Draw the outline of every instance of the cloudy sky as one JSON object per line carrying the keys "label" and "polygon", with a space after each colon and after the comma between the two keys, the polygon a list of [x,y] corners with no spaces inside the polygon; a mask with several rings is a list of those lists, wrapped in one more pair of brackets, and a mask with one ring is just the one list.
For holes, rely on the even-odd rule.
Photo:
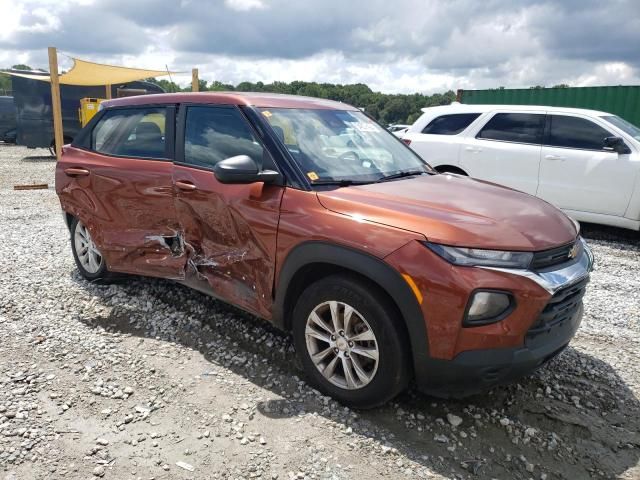
{"label": "cloudy sky", "polygon": [[[0,33],[0,66],[6,67],[20,62],[47,69],[46,46],[57,46],[62,53],[100,62],[157,69],[191,72],[192,67],[199,67],[201,78],[237,84],[242,80],[267,82],[301,80],[338,83],[364,82],[380,92],[437,92],[457,88],[522,87],[567,83],[573,86],[640,83],[640,0],[557,0],[549,1],[485,0],[77,0],[0,0],[4,23]],[[174,77],[179,83],[187,84],[191,74]],[[69,60],[62,55],[61,67],[69,67]]]}

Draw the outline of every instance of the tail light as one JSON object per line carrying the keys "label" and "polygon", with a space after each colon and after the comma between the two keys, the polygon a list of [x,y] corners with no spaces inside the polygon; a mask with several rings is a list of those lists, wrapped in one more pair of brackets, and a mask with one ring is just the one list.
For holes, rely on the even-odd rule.
{"label": "tail light", "polygon": [[411,140],[407,138],[403,138],[402,141],[404,143],[409,146],[411,144]]}

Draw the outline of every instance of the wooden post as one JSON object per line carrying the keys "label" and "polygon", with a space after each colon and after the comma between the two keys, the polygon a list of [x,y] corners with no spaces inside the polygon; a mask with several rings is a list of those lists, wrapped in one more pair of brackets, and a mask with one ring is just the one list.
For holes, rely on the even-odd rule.
{"label": "wooden post", "polygon": [[192,92],[198,92],[199,90],[199,84],[198,69],[193,67],[192,72]]}
{"label": "wooden post", "polygon": [[52,108],[53,117],[54,135],[56,157],[58,161],[61,159],[62,148],[63,144],[63,129],[61,109],[61,102],[59,78],[58,72],[57,51],[55,47],[49,47],[48,50],[50,76]]}
{"label": "wooden post", "polygon": [[108,99],[112,99],[112,90],[111,85],[106,85],[105,88],[106,92],[105,98]]}

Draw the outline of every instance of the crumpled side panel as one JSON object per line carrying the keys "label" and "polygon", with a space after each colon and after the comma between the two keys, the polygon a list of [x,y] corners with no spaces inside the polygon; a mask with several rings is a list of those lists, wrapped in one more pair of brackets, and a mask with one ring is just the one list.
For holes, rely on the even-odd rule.
{"label": "crumpled side panel", "polygon": [[187,262],[186,276],[193,275],[206,279],[217,297],[250,311],[264,318],[271,318],[272,295],[279,210],[283,188],[261,184],[239,185],[220,184],[211,172],[179,166],[175,166],[174,180],[191,182],[196,186],[196,190],[178,193],[176,197],[176,209],[184,239],[184,245]]}

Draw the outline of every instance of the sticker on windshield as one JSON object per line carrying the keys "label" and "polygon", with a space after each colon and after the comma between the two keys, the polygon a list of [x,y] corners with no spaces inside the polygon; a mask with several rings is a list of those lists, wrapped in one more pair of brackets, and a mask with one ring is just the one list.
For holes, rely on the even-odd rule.
{"label": "sticker on windshield", "polygon": [[308,172],[307,175],[310,180],[315,181],[319,179],[319,177],[316,173],[316,172],[311,171],[313,172]]}
{"label": "sticker on windshield", "polygon": [[359,122],[353,124],[353,127],[357,130],[361,132],[376,132],[377,130],[375,124],[371,123]]}
{"label": "sticker on windshield", "polygon": [[273,114],[269,111],[265,111],[267,110],[263,111],[262,110],[262,115],[268,118],[272,116]]}

